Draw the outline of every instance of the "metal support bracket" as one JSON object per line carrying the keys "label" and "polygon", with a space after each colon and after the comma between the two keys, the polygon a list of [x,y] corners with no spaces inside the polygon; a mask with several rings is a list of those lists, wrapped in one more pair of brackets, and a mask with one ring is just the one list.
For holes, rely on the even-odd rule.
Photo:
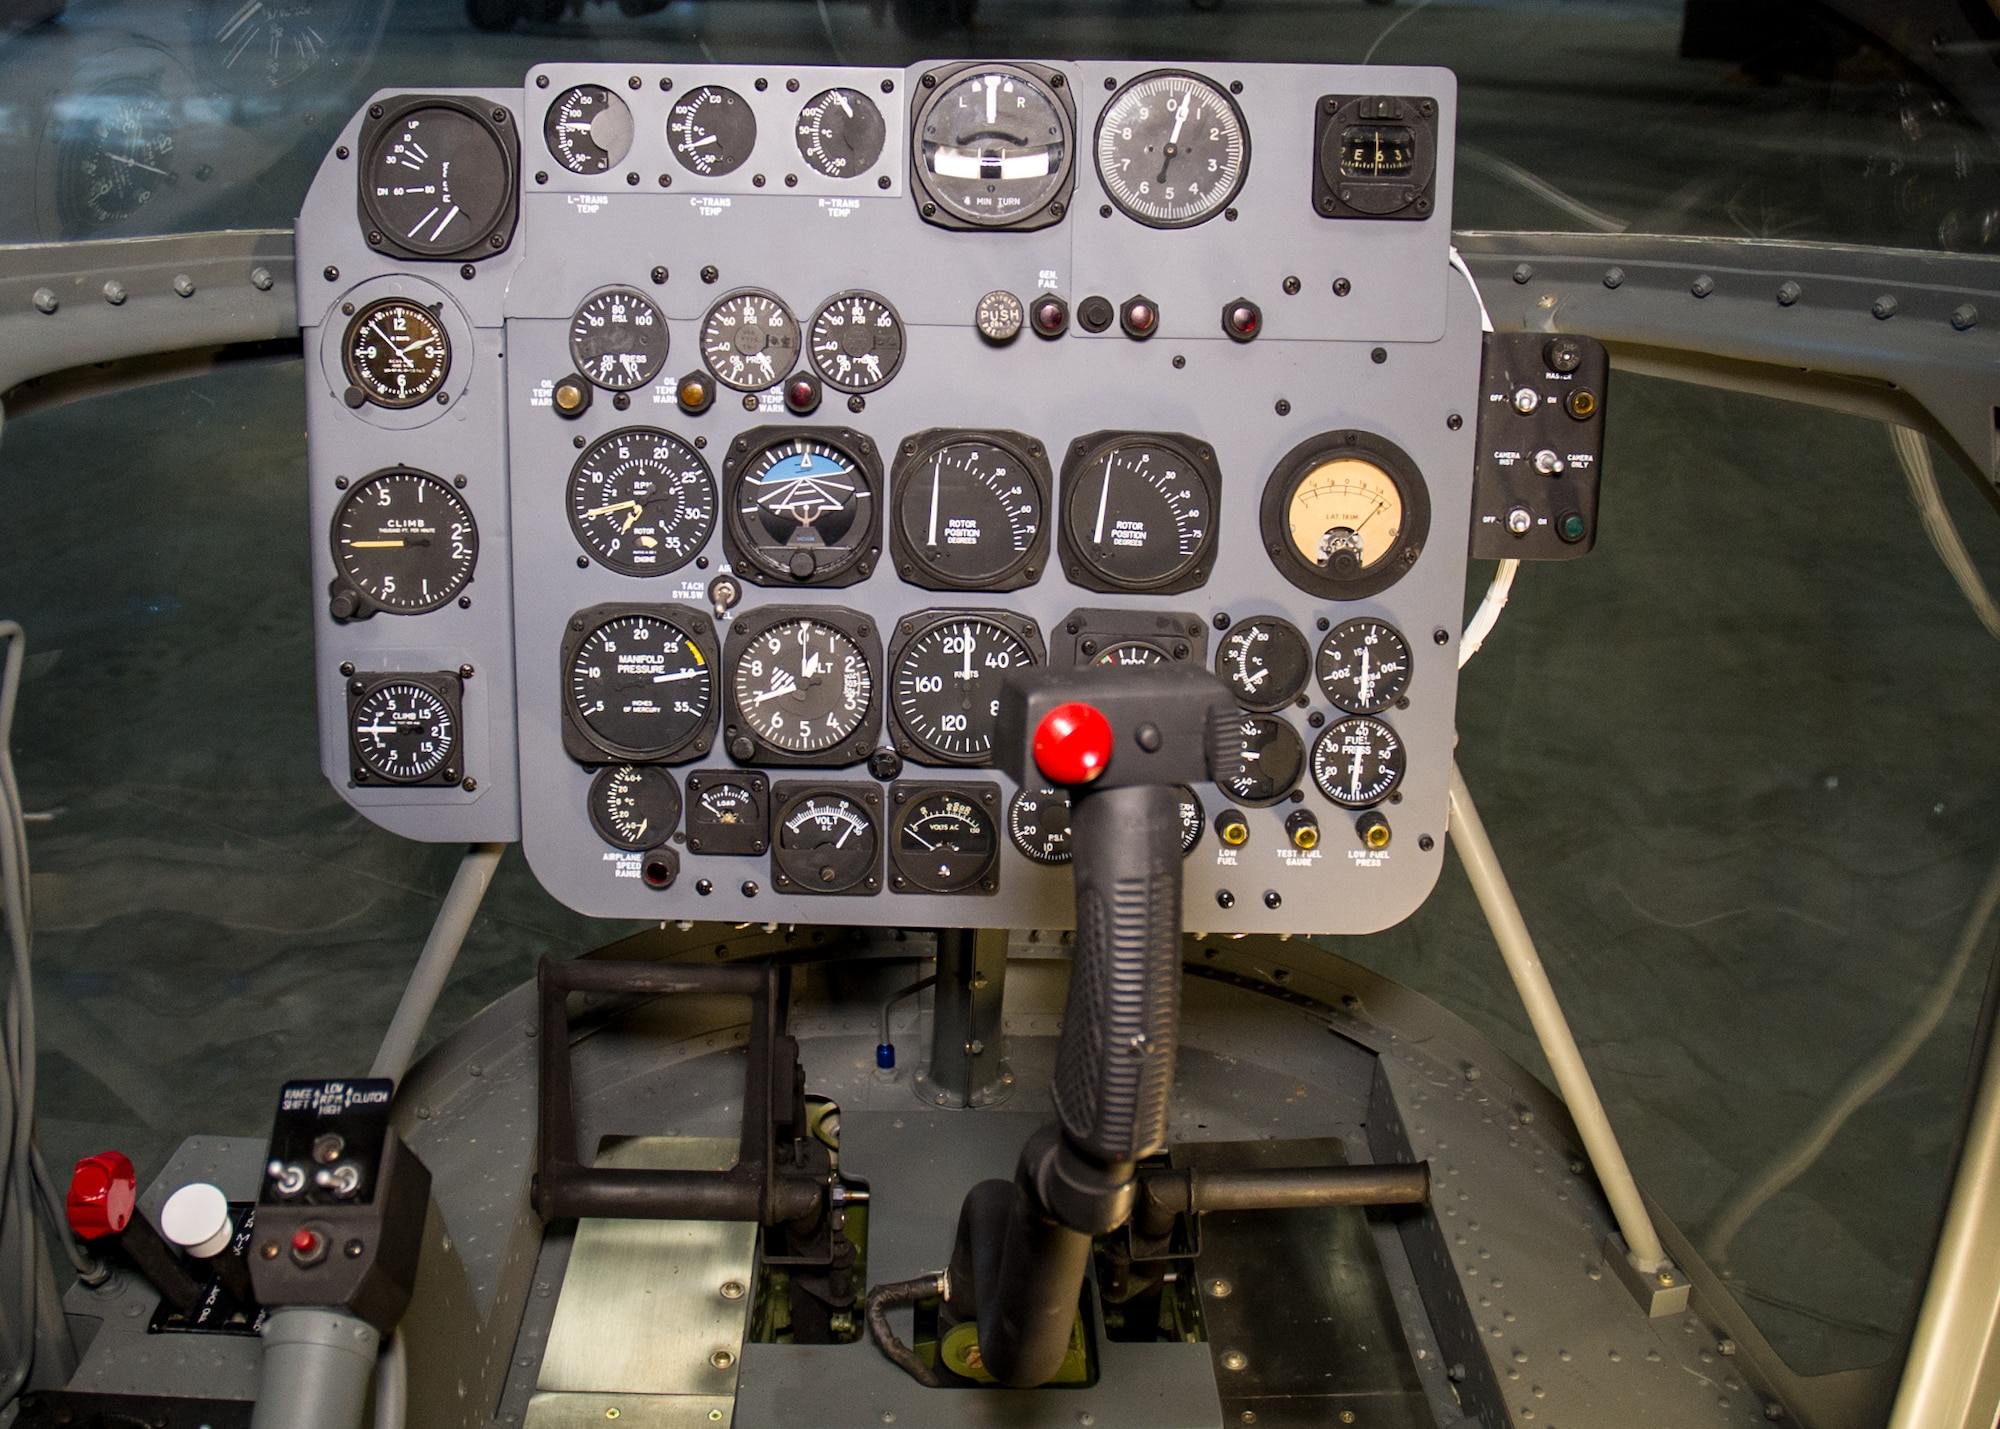
{"label": "metal support bracket", "polygon": [[1656,1271],[1642,1271],[1634,1264],[1631,1253],[1622,1236],[1615,1232],[1608,1236],[1604,1246],[1606,1262],[1631,1292],[1650,1319],[1659,1319],[1684,1313],[1689,1305],[1691,1282],[1671,1261],[1664,1261]]}
{"label": "metal support bracket", "polygon": [[1002,929],[952,929],[938,932],[937,977],[933,996],[932,1047],[929,1065],[912,1080],[918,1099],[935,1107],[974,1108],[997,1106],[1010,1097],[1015,1079],[1005,1059],[1002,1015],[1009,931]]}

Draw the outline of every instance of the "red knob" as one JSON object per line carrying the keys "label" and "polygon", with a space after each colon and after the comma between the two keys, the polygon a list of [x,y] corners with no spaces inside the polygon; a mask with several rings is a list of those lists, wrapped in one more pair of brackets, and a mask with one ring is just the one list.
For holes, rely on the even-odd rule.
{"label": "red knob", "polygon": [[1109,763],[1114,748],[1114,735],[1109,721],[1097,708],[1082,702],[1068,702],[1053,708],[1040,722],[1033,738],[1033,753],[1037,767],[1054,785],[1071,786],[1086,784],[1100,776]]}
{"label": "red knob", "polygon": [[301,1228],[295,1231],[291,1239],[291,1247],[294,1252],[302,1256],[310,1256],[319,1249],[321,1238],[314,1230]]}
{"label": "red knob", "polygon": [[136,1200],[136,1172],[129,1158],[117,1151],[107,1151],[76,1162],[66,1200],[66,1214],[72,1228],[82,1239],[93,1240],[121,1232],[131,1220]]}

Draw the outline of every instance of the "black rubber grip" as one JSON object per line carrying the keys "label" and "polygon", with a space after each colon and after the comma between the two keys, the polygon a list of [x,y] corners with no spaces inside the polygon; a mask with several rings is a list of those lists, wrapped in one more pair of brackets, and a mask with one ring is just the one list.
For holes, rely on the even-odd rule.
{"label": "black rubber grip", "polygon": [[1171,786],[1145,785],[1073,792],[1072,834],[1077,926],[1069,995],[1057,1055],[1053,1097],[1066,1134],[1078,1149],[1107,1163],[1128,1162],[1160,1151],[1165,1143],[1179,1022],[1182,876],[1178,793]]}

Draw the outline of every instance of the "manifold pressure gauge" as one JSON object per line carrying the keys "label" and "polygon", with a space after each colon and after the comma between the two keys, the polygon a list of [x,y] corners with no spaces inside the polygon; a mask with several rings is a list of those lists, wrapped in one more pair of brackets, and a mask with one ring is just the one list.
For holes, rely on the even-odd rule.
{"label": "manifold pressure gauge", "polygon": [[1406,751],[1396,731],[1381,720],[1363,716],[1343,720],[1328,726],[1314,743],[1311,761],[1314,783],[1329,800],[1346,808],[1370,808],[1389,796],[1403,777],[1406,765]]}
{"label": "manifold pressure gauge", "polygon": [[890,653],[891,704],[900,752],[920,762],[949,765],[991,764],[1000,705],[1000,687],[1009,671],[1043,663],[1042,639],[1031,621],[1005,612],[942,611],[919,612],[900,621]]}
{"label": "manifold pressure gauge", "polygon": [[1376,594],[1400,579],[1416,561],[1428,536],[1430,509],[1427,488],[1413,461],[1396,445],[1375,434],[1349,430],[1313,436],[1289,452],[1267,481],[1260,509],[1260,529],[1266,551],[1282,574],[1302,590],[1327,599],[1352,600]]}
{"label": "manifold pressure gauge", "polygon": [[732,441],[724,466],[725,549],[737,574],[758,585],[849,586],[870,573],[879,554],[879,467],[872,442],[861,434],[842,428],[763,427],[746,432]]}
{"label": "manifold pressure gauge", "polygon": [[627,288],[611,288],[588,297],[573,316],[569,331],[569,348],[577,371],[599,388],[620,392],[633,391],[650,383],[663,367],[669,352],[669,332],[661,310],[640,292]]}
{"label": "manifold pressure gauge", "polygon": [[670,773],[653,765],[607,765],[593,777],[588,793],[588,811],[594,827],[606,842],[619,849],[643,852],[668,842],[678,825],[682,806],[679,785]]}
{"label": "manifold pressure gauge", "polygon": [[600,174],[622,161],[629,150],[633,135],[632,114],[623,100],[609,89],[595,85],[581,85],[564,92],[547,111],[543,133],[548,147],[562,167],[580,175]]}
{"label": "manifold pressure gauge", "polygon": [[776,296],[762,290],[746,289],[725,295],[714,304],[704,318],[699,335],[702,359],[717,380],[739,391],[757,391],[777,383],[789,373],[797,361],[801,334],[796,318]]}
{"label": "manifold pressure gauge", "polygon": [[1255,617],[1236,623],[1219,642],[1215,664],[1216,673],[1225,681],[1238,703],[1248,709],[1262,712],[1275,711],[1290,703],[1303,690],[1311,669],[1311,655],[1304,636],[1289,622],[1277,617]]}
{"label": "manifold pressure gauge", "polygon": [[1066,100],[1058,96],[1054,71],[1046,79],[1025,66],[974,63],[924,77],[938,80],[914,117],[915,152],[912,165],[920,214],[929,222],[955,227],[1028,229],[1045,226],[1062,218],[1073,179],[1073,120]]}
{"label": "manifold pressure gauge", "polygon": [[461,771],[459,747],[463,722],[460,707],[462,685],[456,675],[358,674],[347,679],[352,782],[360,785],[435,786],[457,784]]}
{"label": "manifold pressure gauge", "polygon": [[573,466],[567,493],[570,524],[579,543],[606,567],[625,575],[642,577],[668,574],[695,558],[710,538],[717,514],[714,480],[704,459],[686,442],[658,428],[635,427],[611,433],[590,445]]}
{"label": "manifold pressure gauge", "polygon": [[1397,703],[1408,687],[1412,671],[1412,656],[1407,642],[1395,628],[1380,620],[1361,618],[1345,622],[1329,633],[1319,647],[1315,672],[1320,688],[1330,702],[1341,710],[1356,714],[1376,714]]}
{"label": "manifold pressure gauge", "polygon": [[1096,168],[1107,195],[1125,214],[1153,228],[1183,228],[1199,224],[1225,209],[1242,185],[1249,163],[1249,135],[1238,107],[1219,86],[1200,76],[1181,71],[1159,70],[1140,75],[1115,92],[1099,118],[1096,137]]}
{"label": "manifold pressure gauge", "polygon": [[731,757],[741,763],[812,765],[852,764],[868,756],[881,722],[877,694],[880,645],[871,620],[855,612],[827,606],[787,607],[765,607],[731,625],[727,653],[730,670],[727,732]]}
{"label": "manifold pressure gauge", "polygon": [[1045,452],[1039,441],[1016,432],[933,428],[902,441],[891,473],[895,500],[892,550],[899,575],[907,582],[933,590],[1009,591],[1037,582],[1046,563],[1049,538],[1046,515],[1051,479]]}
{"label": "manifold pressure gauge", "polygon": [[899,892],[925,892],[941,894],[990,893],[997,891],[998,830],[995,815],[1000,790],[991,784],[946,787],[897,784],[890,790],[894,810],[889,847],[892,890]]}
{"label": "manifold pressure gauge", "polygon": [[773,884],[779,892],[828,894],[873,893],[879,892],[882,840],[877,814],[881,799],[880,787],[872,784],[843,784],[812,786],[779,784],[773,792],[777,810],[772,852]]}
{"label": "manifold pressure gauge", "polygon": [[869,292],[853,290],[828,299],[811,321],[808,339],[810,363],[827,386],[849,393],[868,393],[885,385],[898,372],[904,356],[905,336],[900,317],[886,299]]}
{"label": "manifold pressure gauge", "polygon": [[1203,585],[1215,558],[1215,516],[1222,478],[1211,448],[1193,438],[1163,433],[1099,432],[1074,441],[1062,469],[1062,538],[1064,558],[1071,582],[1096,591],[1173,593]]}
{"label": "manifold pressure gauge", "polygon": [[815,171],[834,179],[857,178],[873,167],[885,146],[886,125],[878,106],[862,91],[842,87],[820,92],[798,114],[797,145],[802,156]]}
{"label": "manifold pressure gauge", "polygon": [[439,315],[432,308],[406,298],[387,298],[365,305],[350,319],[342,346],[343,365],[352,389],[347,401],[357,407],[364,401],[388,409],[409,409],[433,398],[441,390],[451,368],[451,345]]}
{"label": "manifold pressure gauge", "polygon": [[478,533],[471,511],[452,485],[426,471],[398,467],[370,475],[351,487],[336,510],[331,536],[336,575],[331,587],[330,611],[336,619],[366,618],[378,611],[409,616],[438,609],[456,598],[472,578],[478,555]]}
{"label": "manifold pressure gauge", "polygon": [[610,605],[579,612],[570,621],[561,652],[565,702],[563,736],[566,751],[581,763],[636,762],[676,762],[706,753],[717,719],[717,662],[712,625],[706,615],[687,607]]}
{"label": "manifold pressure gauge", "polygon": [[722,86],[706,85],[690,91],[671,107],[667,128],[671,152],[684,169],[705,178],[721,177],[734,171],[748,159],[756,142],[755,114],[741,96]]}

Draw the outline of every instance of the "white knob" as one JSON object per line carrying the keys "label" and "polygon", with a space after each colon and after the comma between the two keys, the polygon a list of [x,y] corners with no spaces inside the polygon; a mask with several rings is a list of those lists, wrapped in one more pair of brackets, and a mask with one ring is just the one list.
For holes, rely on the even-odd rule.
{"label": "white knob", "polygon": [[160,1229],[163,1236],[195,1257],[206,1259],[219,1253],[229,1245],[234,1233],[226,1195],[216,1186],[206,1183],[191,1183],[179,1189],[165,1202],[160,1214]]}

